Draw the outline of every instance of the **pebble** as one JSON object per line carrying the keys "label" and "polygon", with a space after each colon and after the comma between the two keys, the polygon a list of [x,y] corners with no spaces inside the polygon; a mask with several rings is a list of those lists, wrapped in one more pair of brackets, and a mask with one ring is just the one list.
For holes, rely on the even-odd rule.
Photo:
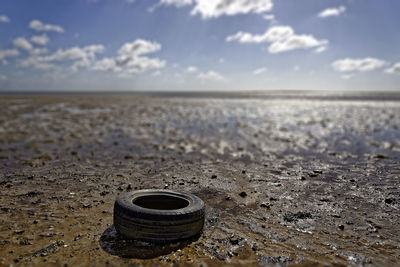
{"label": "pebble", "polygon": [[20,240],[19,244],[22,245],[31,245],[32,243],[27,239],[22,239],[24,240]]}
{"label": "pebble", "polygon": [[40,250],[36,251],[33,255],[35,257],[39,256],[39,255],[43,257],[47,256],[52,253],[54,253],[58,251],[58,247],[60,247],[64,245],[65,244],[63,240],[57,240],[57,241],[51,244]]}
{"label": "pebble", "polygon": [[104,196],[108,194],[110,193],[107,191],[103,191],[99,194],[102,196]]}
{"label": "pebble", "polygon": [[388,204],[392,204],[393,203],[393,199],[389,198],[387,198],[386,200],[385,198],[385,203]]}
{"label": "pebble", "polygon": [[238,238],[232,237],[231,236],[230,240],[229,240],[232,245],[238,245],[240,240]]}
{"label": "pebble", "polygon": [[40,233],[39,236],[42,237],[52,237],[56,235],[55,233],[49,232],[43,232],[45,233]]}
{"label": "pebble", "polygon": [[260,207],[264,207],[265,208],[270,209],[270,203],[268,202],[263,202],[260,206]]}
{"label": "pebble", "polygon": [[85,203],[81,206],[84,208],[92,208],[92,205],[88,203]]}
{"label": "pebble", "polygon": [[243,198],[245,198],[247,195],[247,193],[243,191],[244,192],[239,193],[239,196]]}

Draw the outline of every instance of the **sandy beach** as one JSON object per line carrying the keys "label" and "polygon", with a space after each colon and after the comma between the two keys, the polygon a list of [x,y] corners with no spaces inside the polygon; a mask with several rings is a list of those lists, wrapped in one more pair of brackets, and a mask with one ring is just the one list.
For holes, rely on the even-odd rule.
{"label": "sandy beach", "polygon": [[[219,266],[223,264],[254,266],[314,265],[357,266],[394,266],[400,264],[400,103],[399,97],[359,96],[355,98],[324,96],[317,101],[311,97],[290,97],[230,96],[224,94],[212,97],[184,95],[68,96],[0,96],[0,265],[103,266],[173,264],[196,266]],[[206,205],[206,221],[204,231],[200,238],[166,246],[156,246],[127,240],[117,234],[112,226],[114,200],[123,192],[149,188],[156,188],[190,192],[202,198]]]}

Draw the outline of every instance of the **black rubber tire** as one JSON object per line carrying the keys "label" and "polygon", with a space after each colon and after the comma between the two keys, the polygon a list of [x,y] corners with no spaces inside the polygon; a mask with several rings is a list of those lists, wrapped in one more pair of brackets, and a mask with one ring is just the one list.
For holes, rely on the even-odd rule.
{"label": "black rubber tire", "polygon": [[[117,232],[129,238],[154,243],[168,243],[189,238],[200,234],[204,225],[204,202],[199,198],[191,194],[176,192],[168,190],[140,190],[128,193],[119,196],[114,205],[114,225]],[[144,208],[134,204],[134,200],[144,196],[165,196],[183,199],[187,201],[188,205],[182,208],[165,210]]]}

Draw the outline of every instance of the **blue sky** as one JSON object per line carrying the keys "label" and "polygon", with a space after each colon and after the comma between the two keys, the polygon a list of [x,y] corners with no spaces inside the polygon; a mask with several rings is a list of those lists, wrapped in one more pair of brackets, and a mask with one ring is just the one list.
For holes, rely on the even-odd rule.
{"label": "blue sky", "polygon": [[2,0],[0,4],[0,91],[52,90],[69,91],[79,90],[92,91],[102,90],[117,91],[123,90],[142,91],[185,90],[189,91],[208,90],[277,90],[281,89],[320,90],[353,90],[400,91],[400,20],[398,13],[400,2],[395,0],[185,0]]}

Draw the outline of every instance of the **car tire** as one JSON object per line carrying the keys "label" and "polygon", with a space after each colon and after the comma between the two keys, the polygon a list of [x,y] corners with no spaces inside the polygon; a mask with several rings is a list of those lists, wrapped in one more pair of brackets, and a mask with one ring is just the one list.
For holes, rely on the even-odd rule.
{"label": "car tire", "polygon": [[138,190],[121,195],[115,202],[114,209],[114,225],[117,232],[129,238],[154,243],[168,243],[189,238],[200,234],[203,228],[205,215],[204,206],[204,202],[199,198],[191,194],[171,191],[169,190]]}

